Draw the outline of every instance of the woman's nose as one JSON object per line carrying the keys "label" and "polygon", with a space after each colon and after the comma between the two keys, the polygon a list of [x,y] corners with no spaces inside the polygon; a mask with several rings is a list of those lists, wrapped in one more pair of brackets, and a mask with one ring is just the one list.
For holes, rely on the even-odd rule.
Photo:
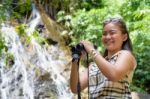
{"label": "woman's nose", "polygon": [[110,39],[111,37],[112,36],[108,33],[105,37],[106,39]]}

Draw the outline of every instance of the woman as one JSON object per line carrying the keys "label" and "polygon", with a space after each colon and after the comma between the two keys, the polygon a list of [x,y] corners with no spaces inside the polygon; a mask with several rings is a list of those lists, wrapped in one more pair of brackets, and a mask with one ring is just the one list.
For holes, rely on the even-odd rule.
{"label": "woman", "polygon": [[[134,56],[132,53],[132,46],[128,31],[127,30],[125,23],[119,18],[110,18],[104,22],[103,27],[102,42],[104,45],[106,49],[104,54],[102,57],[102,54],[95,50],[93,44],[89,41],[83,41],[81,42],[84,46],[87,53],[91,55],[94,62],[94,63],[90,64],[89,69],[89,75],[87,70],[82,74],[80,76],[80,82],[81,90],[82,90],[89,86],[89,94],[90,99],[131,99],[131,95],[129,87],[129,85],[132,79],[133,73],[135,69],[136,65],[136,61]],[[77,87],[76,89],[78,79],[77,62],[77,61],[72,62],[72,66],[70,78],[70,87],[73,93],[77,93]]]}

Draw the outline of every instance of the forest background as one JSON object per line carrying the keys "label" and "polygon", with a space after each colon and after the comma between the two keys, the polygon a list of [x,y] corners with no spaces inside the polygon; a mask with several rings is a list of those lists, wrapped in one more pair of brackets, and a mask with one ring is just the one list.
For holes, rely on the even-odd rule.
{"label": "forest background", "polygon": [[[20,25],[20,26],[25,23],[27,19],[29,19],[32,9],[33,2],[37,2],[42,5],[45,11],[49,17],[64,29],[64,31],[60,33],[64,38],[66,40],[66,44],[67,46],[71,46],[76,44],[80,41],[84,39],[87,39],[91,41],[96,45],[98,46],[98,50],[102,52],[103,52],[104,49],[101,42],[102,28],[102,23],[106,18],[115,16],[120,17],[124,19],[128,27],[131,38],[133,44],[133,48],[134,52],[137,62],[137,67],[134,74],[133,81],[131,86],[131,90],[134,91],[142,93],[148,93],[150,94],[150,62],[149,63],[150,55],[150,1],[148,0],[32,0],[34,1],[28,0],[1,0],[0,3],[0,22],[3,23],[9,23],[15,21],[17,21]],[[3,40],[3,39],[0,34],[0,54],[5,47]]]}

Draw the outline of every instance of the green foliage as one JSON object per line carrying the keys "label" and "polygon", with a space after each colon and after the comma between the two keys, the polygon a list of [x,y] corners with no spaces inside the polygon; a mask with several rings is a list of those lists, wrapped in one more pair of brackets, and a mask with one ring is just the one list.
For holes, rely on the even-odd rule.
{"label": "green foliage", "polygon": [[6,67],[7,69],[11,68],[14,63],[14,55],[10,53],[6,53],[6,56],[5,61]]}
{"label": "green foliage", "polygon": [[46,43],[46,39],[40,36],[39,33],[40,32],[34,31],[31,35],[31,39],[35,38],[34,39],[40,44],[42,44]]}
{"label": "green foliage", "polygon": [[17,26],[16,25],[16,30],[20,37],[21,37],[22,41],[26,43],[26,44],[30,44],[31,40],[34,39],[39,43],[42,44],[46,43],[46,39],[40,36],[39,32],[35,30],[32,34],[31,32],[31,35],[27,35],[26,31],[28,28],[29,27],[25,24],[21,24]]}
{"label": "green foliage", "polygon": [[31,0],[24,0],[26,1],[22,0],[17,1],[15,0],[3,0],[2,2],[1,0],[0,9],[0,22],[2,22],[12,19],[19,19],[21,22],[22,20],[26,15],[31,14],[28,12],[31,12]]}
{"label": "green foliage", "polygon": [[17,26],[16,26],[15,30],[16,30],[18,34],[21,38],[24,43],[26,44],[30,44],[31,40],[31,37],[27,35],[26,30],[28,27],[26,24],[21,24]]}
{"label": "green foliage", "polygon": [[78,42],[85,39],[91,40],[95,45],[101,45],[101,40],[102,26],[99,24],[102,24],[102,21],[101,21],[104,17],[107,14],[105,13],[100,13],[103,11],[99,10],[94,10],[94,9],[88,12],[83,10],[78,11],[75,15],[76,16],[72,19],[71,24],[73,38],[74,36],[76,39],[77,40],[73,41],[73,43],[76,42]]}
{"label": "green foliage", "polygon": [[87,11],[91,9],[92,8],[97,8],[104,7],[104,2],[101,1],[103,0],[78,0],[78,6],[80,9],[84,9],[83,8],[87,10]]}
{"label": "green foliage", "polygon": [[150,90],[149,84],[147,85],[146,83],[150,82],[150,64],[148,60],[150,59],[149,51],[150,49],[150,43],[149,45],[150,39],[150,35],[147,35],[147,33],[142,33],[145,31],[136,31],[135,30],[134,35],[135,33],[134,38],[135,36],[134,41],[134,51],[136,55],[137,63],[137,68],[134,75],[133,83],[138,87],[142,89],[146,89],[144,90],[146,91]]}
{"label": "green foliage", "polygon": [[27,1],[22,0],[20,0],[14,3],[17,3],[13,5],[13,9],[11,13],[12,13],[13,17],[21,20],[25,17],[23,16],[25,16],[30,13],[28,12],[31,12],[31,0],[25,0]]}
{"label": "green foliage", "polygon": [[10,15],[9,11],[12,9],[10,6],[12,2],[13,1],[7,0],[5,1],[1,1],[0,8],[0,22],[4,22],[4,20],[7,20],[11,18],[9,17]]}
{"label": "green foliage", "polygon": [[26,31],[25,30],[27,29],[27,25],[25,24],[21,24],[17,26],[15,27],[17,28],[15,28],[17,32],[20,36],[26,36]]}
{"label": "green foliage", "polygon": [[7,69],[11,67],[14,59],[13,55],[9,53],[7,53],[7,49],[8,49],[6,45],[5,46],[5,41],[3,36],[1,32],[0,33],[0,57],[1,59],[3,55],[5,57],[5,61],[6,67],[5,68]]}
{"label": "green foliage", "polygon": [[7,50],[7,48],[5,44],[4,37],[3,39],[1,32],[0,35],[0,57],[2,55],[2,51],[5,50]]}

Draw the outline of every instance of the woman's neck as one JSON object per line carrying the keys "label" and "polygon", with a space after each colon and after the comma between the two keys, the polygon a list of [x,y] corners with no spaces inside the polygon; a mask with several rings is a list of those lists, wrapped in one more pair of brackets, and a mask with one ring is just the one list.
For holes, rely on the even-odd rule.
{"label": "woman's neck", "polygon": [[107,57],[110,58],[119,51],[121,50],[117,50],[115,51],[108,51],[108,53]]}

